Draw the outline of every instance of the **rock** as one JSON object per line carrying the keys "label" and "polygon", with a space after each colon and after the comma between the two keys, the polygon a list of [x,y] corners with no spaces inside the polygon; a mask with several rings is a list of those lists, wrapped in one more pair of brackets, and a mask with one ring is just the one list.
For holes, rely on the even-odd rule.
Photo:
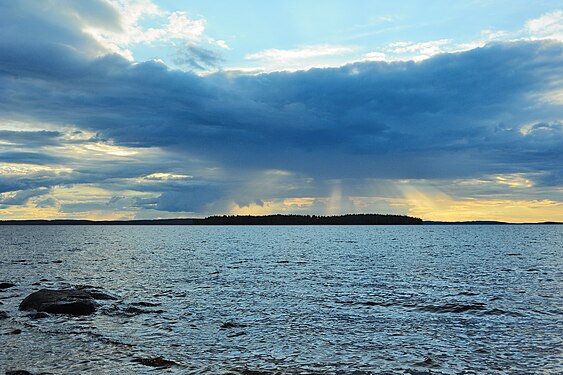
{"label": "rock", "polygon": [[9,317],[9,316],[6,312],[2,311],[0,311],[0,320],[8,319]]}
{"label": "rock", "polygon": [[15,284],[8,282],[0,282],[0,289],[7,289],[15,286]]}
{"label": "rock", "polygon": [[38,312],[30,314],[29,313],[28,317],[35,320],[37,319],[41,319],[46,318],[50,316],[48,313],[42,312]]}
{"label": "rock", "polygon": [[160,310],[153,310],[143,309],[133,306],[129,306],[122,312],[126,315],[133,316],[131,315],[147,314],[151,314],[149,313],[155,314],[159,314],[164,313],[164,310],[158,309]]}
{"label": "rock", "polygon": [[226,329],[237,328],[248,327],[246,326],[248,325],[239,323],[233,322],[226,322],[222,324],[220,328],[222,329]]}
{"label": "rock", "polygon": [[13,335],[19,334],[23,333],[22,332],[20,329],[16,329],[12,331],[9,333]]}
{"label": "rock", "polygon": [[240,371],[240,374],[243,375],[274,375],[274,373],[265,371],[255,370],[248,369],[244,369]]}
{"label": "rock", "polygon": [[160,303],[153,303],[142,301],[138,302],[135,302],[130,305],[136,306],[149,307],[155,307],[160,306]]}
{"label": "rock", "polygon": [[137,358],[132,361],[136,362],[146,366],[162,368],[168,368],[178,364],[177,363],[173,361],[167,360],[161,357],[157,357],[153,358]]}
{"label": "rock", "polygon": [[137,315],[138,314],[147,313],[147,311],[136,307],[130,306],[123,311],[127,314]]}
{"label": "rock", "polygon": [[24,311],[35,310],[39,312],[44,312],[56,314],[81,315],[88,315],[94,313],[96,309],[96,304],[93,297],[87,292],[75,289],[52,290],[46,289],[42,289],[27,296],[20,304],[19,309]]}
{"label": "rock", "polygon": [[14,371],[6,371],[5,375],[33,375],[33,374],[27,371],[23,370],[16,370]]}
{"label": "rock", "polygon": [[439,367],[439,365],[430,357],[426,357],[424,360],[419,362],[415,363],[415,366],[426,367]]}
{"label": "rock", "polygon": [[98,288],[91,286],[78,286],[77,289],[85,292],[89,294],[93,299],[98,300],[117,300],[118,298],[102,291]]}

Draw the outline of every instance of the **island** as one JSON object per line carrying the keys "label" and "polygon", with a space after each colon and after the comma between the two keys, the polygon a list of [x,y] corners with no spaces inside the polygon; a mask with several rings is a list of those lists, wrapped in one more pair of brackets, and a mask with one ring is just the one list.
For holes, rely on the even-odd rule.
{"label": "island", "polygon": [[287,215],[277,214],[275,215],[254,216],[250,215],[234,215],[212,216],[204,218],[184,218],[164,219],[142,220],[124,220],[104,221],[82,220],[67,220],[63,219],[47,220],[8,220],[0,221],[0,225],[423,225],[422,219],[401,215],[373,214],[350,214],[334,216],[300,215]]}

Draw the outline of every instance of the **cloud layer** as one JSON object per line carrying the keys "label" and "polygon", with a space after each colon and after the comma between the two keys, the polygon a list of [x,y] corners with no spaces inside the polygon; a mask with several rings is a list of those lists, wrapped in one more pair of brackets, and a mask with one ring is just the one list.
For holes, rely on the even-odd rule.
{"label": "cloud layer", "polygon": [[[336,181],[349,181],[343,189],[345,195],[367,195],[372,180],[469,180],[491,175],[522,174],[533,176],[535,186],[558,189],[563,185],[563,136],[561,94],[563,87],[563,43],[556,41],[523,41],[496,43],[464,52],[436,55],[423,61],[359,62],[340,67],[254,75],[220,72],[203,76],[172,69],[157,61],[133,62],[113,52],[86,31],[93,28],[119,32],[122,23],[119,12],[104,2],[43,3],[22,1],[0,4],[0,120],[5,123],[46,124],[43,129],[15,129],[6,125],[0,132],[0,162],[31,166],[26,174],[0,176],[1,191],[30,190],[3,201],[4,205],[24,203],[53,186],[80,184],[103,184],[107,189],[154,193],[153,198],[144,197],[128,202],[138,207],[174,212],[207,212],[239,202],[238,206],[263,205],[264,200],[294,197],[329,197]],[[217,65],[221,58],[212,52],[189,44],[180,57],[185,64],[200,68]],[[194,177],[187,179],[157,179],[143,178],[155,173],[175,173]],[[106,160],[95,157],[96,152],[103,154]],[[72,134],[90,134],[83,138]]]}

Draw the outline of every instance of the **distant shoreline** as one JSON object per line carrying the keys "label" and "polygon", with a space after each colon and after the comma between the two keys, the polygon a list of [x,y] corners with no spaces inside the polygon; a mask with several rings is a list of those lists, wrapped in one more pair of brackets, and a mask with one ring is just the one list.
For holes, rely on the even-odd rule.
{"label": "distant shoreline", "polygon": [[142,220],[118,220],[104,221],[82,220],[10,220],[0,221],[0,225],[423,225],[422,219],[407,216],[399,215],[365,214],[348,214],[350,215],[328,216],[306,215],[288,215],[242,216],[214,216],[203,218],[186,218],[164,219]]}
{"label": "distant shoreline", "polygon": [[229,216],[213,216],[205,218],[182,218],[138,220],[104,220],[100,221],[90,220],[59,219],[51,220],[0,220],[0,225],[232,225],[358,225],[551,225],[559,225],[563,222],[512,223],[497,221],[460,221],[456,222],[436,221],[424,221],[419,218],[400,215],[368,214],[350,214],[348,215],[329,216],[301,215]]}

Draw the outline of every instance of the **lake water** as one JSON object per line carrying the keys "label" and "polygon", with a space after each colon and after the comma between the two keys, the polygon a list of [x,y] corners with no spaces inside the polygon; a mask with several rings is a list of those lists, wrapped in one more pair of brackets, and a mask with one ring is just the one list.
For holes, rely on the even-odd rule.
{"label": "lake water", "polygon": [[[58,374],[131,374],[154,373],[203,374],[252,374],[256,371],[286,374],[482,373],[563,373],[563,226],[428,226],[210,226],[0,226],[0,281],[15,283],[14,287],[0,291],[0,309],[10,317],[0,320],[0,372],[17,369]],[[52,316],[35,320],[17,309],[24,296],[42,288],[57,288],[92,284],[119,298],[114,301],[101,301],[97,313],[83,317]],[[178,364],[166,370],[147,367],[133,359],[162,357]],[[20,328],[21,334],[10,334]]]}

